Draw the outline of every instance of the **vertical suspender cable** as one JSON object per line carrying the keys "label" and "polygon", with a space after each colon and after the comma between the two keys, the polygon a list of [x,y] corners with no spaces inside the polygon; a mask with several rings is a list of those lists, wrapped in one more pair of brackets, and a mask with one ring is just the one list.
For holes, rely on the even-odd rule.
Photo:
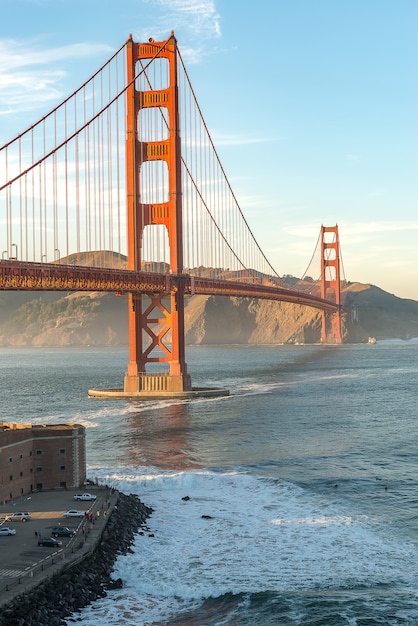
{"label": "vertical suspender cable", "polygon": [[[68,165],[68,145],[66,141],[64,149],[65,169],[65,224],[66,246],[66,256],[69,256],[70,252],[69,237],[69,200]],[[65,138],[68,134],[67,113],[67,104],[65,104],[64,109],[64,118]]]}
{"label": "vertical suspender cable", "polygon": [[[26,259],[25,258],[23,252],[23,222],[22,224],[23,216],[22,191],[22,178],[19,178],[19,216],[20,214],[19,223],[19,248],[22,260]],[[19,138],[18,145],[18,149],[19,169],[21,172],[22,168],[22,164],[21,143],[21,138]]]}
{"label": "vertical suspender cable", "polygon": [[[115,104],[116,134],[116,182],[116,192],[117,202],[116,200],[117,213],[116,217],[117,223],[117,246],[118,260],[120,265],[121,243],[121,217],[120,212],[121,212],[120,189],[120,152],[119,145],[120,147],[119,137],[122,136],[126,136],[126,131],[122,134],[119,128],[119,99],[118,97]],[[118,59],[117,57],[116,66],[116,79],[117,89],[119,92],[119,68]],[[123,118],[125,121],[125,114]]]}
{"label": "vertical suspender cable", "polygon": [[[112,136],[112,109],[107,109],[106,115],[107,119],[107,199],[108,221],[108,225],[109,241],[108,248],[111,253],[113,253],[113,206],[112,197],[113,193],[112,180]],[[108,100],[111,101],[110,84],[110,76],[108,72]],[[111,267],[114,267],[113,254],[111,254]]]}
{"label": "vertical suspender cable", "polygon": [[[48,174],[49,160],[46,160],[43,164],[43,190],[41,196],[43,199],[43,229],[44,251],[44,258],[46,262],[48,260],[47,253],[48,249],[47,214],[47,192]],[[44,136],[46,140],[46,120],[44,123]],[[46,152],[46,142],[44,139],[44,155]]]}
{"label": "vertical suspender cable", "polygon": [[[10,230],[11,227],[10,222],[11,222],[9,214],[10,209],[9,208],[9,195],[10,191],[9,186],[6,189],[6,249],[8,257],[10,254],[11,235]],[[5,168],[6,180],[9,180],[9,168],[8,164],[9,160],[9,150],[6,146],[5,153]]]}
{"label": "vertical suspender cable", "polygon": [[[80,212],[80,186],[81,182],[80,177],[80,155],[79,144],[80,138],[77,133],[75,140],[75,188],[76,192],[75,197],[75,207],[76,213],[75,217],[76,231],[76,252],[78,253],[80,250],[80,231],[81,227]],[[77,128],[77,112],[78,108],[77,104],[77,100],[75,100],[74,113],[74,127]],[[56,248],[59,249],[58,240],[57,236],[57,241]]]}

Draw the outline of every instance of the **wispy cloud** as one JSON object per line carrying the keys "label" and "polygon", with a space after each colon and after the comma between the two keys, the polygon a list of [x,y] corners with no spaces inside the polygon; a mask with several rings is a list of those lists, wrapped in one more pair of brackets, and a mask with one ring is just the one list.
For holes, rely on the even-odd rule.
{"label": "wispy cloud", "polygon": [[362,232],[371,233],[404,232],[402,231],[408,232],[418,230],[418,220],[410,221],[412,220],[404,221],[397,220],[395,221],[384,221],[362,222],[345,222],[340,225],[344,232],[351,236]]}
{"label": "wispy cloud", "polygon": [[220,20],[220,16],[216,10],[215,4],[213,0],[141,0],[143,3],[152,4],[156,7],[160,7],[165,11],[160,18],[160,25],[171,24],[170,30],[179,28],[188,30],[189,34],[197,37],[210,38],[214,37],[219,38],[221,35]]}
{"label": "wispy cloud", "polygon": [[[46,48],[37,40],[24,42],[8,39],[1,39],[0,44],[0,115],[31,110],[42,104],[55,101],[65,93],[66,87],[64,80],[67,75],[65,68],[67,62],[99,55],[104,53],[109,54],[113,51],[110,46],[84,43],[80,43],[61,47]],[[26,52],[31,49],[31,55]]]}
{"label": "wispy cloud", "polygon": [[[9,39],[0,39],[0,67],[2,72],[14,70],[18,68],[31,68],[32,71],[33,66],[43,66],[60,61],[65,60],[85,58],[90,56],[112,51],[111,46],[97,44],[81,43],[73,44],[66,46],[42,49],[39,41],[27,41],[23,42]],[[28,54],[28,47],[32,52]]]}
{"label": "wispy cloud", "polygon": [[[385,233],[418,231],[418,221],[397,221],[349,222],[345,220],[339,224],[339,231],[344,233],[344,239],[350,238],[352,242],[355,238],[358,242],[365,239],[369,240],[371,236]],[[291,236],[311,239],[313,233],[318,232],[318,223],[310,224],[290,226],[284,226],[283,230]]]}
{"label": "wispy cloud", "polygon": [[[349,258],[350,275],[354,276],[357,265],[363,272],[364,266],[368,267],[368,279],[383,285],[382,279],[372,278],[372,267],[383,268],[383,261],[386,263],[395,258],[411,259],[411,255],[416,256],[416,251],[415,241],[411,241],[410,233],[418,233],[418,221],[391,222],[387,221],[365,222],[352,222],[342,221],[339,225],[340,245],[345,264]],[[296,257],[298,260],[293,270],[296,276],[306,269],[297,265],[306,254],[306,250],[314,249],[315,243],[319,241],[319,228],[318,223],[295,225],[284,225],[282,229],[286,235],[280,245],[280,253],[284,259]],[[392,237],[387,241],[387,233],[393,234],[397,232],[397,237]],[[274,252],[271,257],[278,256],[278,252]],[[319,248],[315,248],[316,253],[319,254]]]}
{"label": "wispy cloud", "polygon": [[149,7],[152,20],[152,27],[142,27],[136,33],[138,40],[145,40],[150,36],[160,40],[166,39],[172,30],[177,37],[183,32],[182,40],[189,40],[189,44],[181,47],[181,54],[187,65],[199,63],[208,53],[207,41],[221,38],[221,18],[216,9],[214,0],[138,0]]}

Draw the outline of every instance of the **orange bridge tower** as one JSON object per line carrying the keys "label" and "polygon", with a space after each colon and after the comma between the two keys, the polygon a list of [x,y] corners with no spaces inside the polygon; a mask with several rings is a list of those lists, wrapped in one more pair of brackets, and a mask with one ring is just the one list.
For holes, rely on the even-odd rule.
{"label": "orange bridge tower", "polygon": [[[339,307],[341,306],[340,287],[340,253],[339,246],[338,225],[330,227],[321,226],[321,296],[323,299],[334,300]],[[322,312],[321,343],[342,344],[341,329],[341,316],[340,309],[333,313]]]}
{"label": "orange bridge tower", "polygon": [[[177,43],[173,33],[167,41],[158,43],[150,39],[148,43],[135,43],[130,39],[127,43],[127,69],[128,73],[126,158],[127,174],[128,250],[128,269],[138,271],[142,270],[144,229],[148,226],[164,225],[168,234],[170,272],[173,276],[170,289],[163,293],[129,294],[128,302],[130,358],[124,384],[124,392],[178,393],[191,391],[191,382],[185,359],[184,314],[184,294],[181,283],[183,267],[182,199],[181,188],[181,155],[179,121],[177,68]],[[159,161],[166,163],[168,196],[163,202],[142,202],[145,194],[142,172],[144,164],[148,162],[151,167]],[[158,59],[165,59],[168,65],[168,85],[160,89],[138,90],[136,86],[136,77],[139,67],[143,67],[158,54]],[[162,108],[167,121],[167,136],[159,140],[139,137],[138,122],[140,114],[154,107]],[[161,374],[146,373],[146,366],[150,363],[168,363],[168,371]]]}

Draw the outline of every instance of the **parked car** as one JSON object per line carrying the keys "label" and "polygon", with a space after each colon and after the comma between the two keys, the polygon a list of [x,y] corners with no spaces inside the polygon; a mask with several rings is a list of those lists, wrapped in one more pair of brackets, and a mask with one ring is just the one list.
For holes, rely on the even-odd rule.
{"label": "parked car", "polygon": [[25,522],[30,520],[31,516],[30,512],[14,512],[8,519],[12,521],[18,521]]}
{"label": "parked car", "polygon": [[0,536],[14,535],[16,534],[16,530],[8,527],[1,526],[0,529]]}
{"label": "parked car", "polygon": [[52,537],[44,537],[46,538],[39,539],[38,542],[38,546],[51,547],[58,547],[62,545],[62,541],[59,541]]}
{"label": "parked car", "polygon": [[63,513],[64,517],[85,517],[85,513],[81,511],[77,510],[69,510]]}
{"label": "parked car", "polygon": [[51,533],[53,537],[59,537],[57,536],[66,537],[71,537],[75,535],[76,534],[74,530],[69,529],[68,527],[58,526],[52,529]]}
{"label": "parked car", "polygon": [[92,501],[96,500],[97,496],[89,493],[84,493],[82,494],[75,494],[73,497],[74,500],[83,501]]}

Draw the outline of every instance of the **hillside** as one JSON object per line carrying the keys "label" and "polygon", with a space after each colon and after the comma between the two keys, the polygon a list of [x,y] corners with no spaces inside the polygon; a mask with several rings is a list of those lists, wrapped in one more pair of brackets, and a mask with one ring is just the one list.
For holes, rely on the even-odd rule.
{"label": "hillside", "polygon": [[[126,298],[104,293],[0,292],[0,346],[57,346],[80,345],[125,345],[128,341]],[[186,343],[191,344],[221,344],[242,343],[247,344],[314,343],[320,340],[321,313],[312,308],[287,303],[220,297],[194,296],[186,300]],[[372,285],[353,283],[348,285],[343,295],[346,312],[343,317],[343,334],[345,342],[365,342],[371,335],[378,339],[395,337],[404,338],[418,337],[418,301],[398,298]]]}

